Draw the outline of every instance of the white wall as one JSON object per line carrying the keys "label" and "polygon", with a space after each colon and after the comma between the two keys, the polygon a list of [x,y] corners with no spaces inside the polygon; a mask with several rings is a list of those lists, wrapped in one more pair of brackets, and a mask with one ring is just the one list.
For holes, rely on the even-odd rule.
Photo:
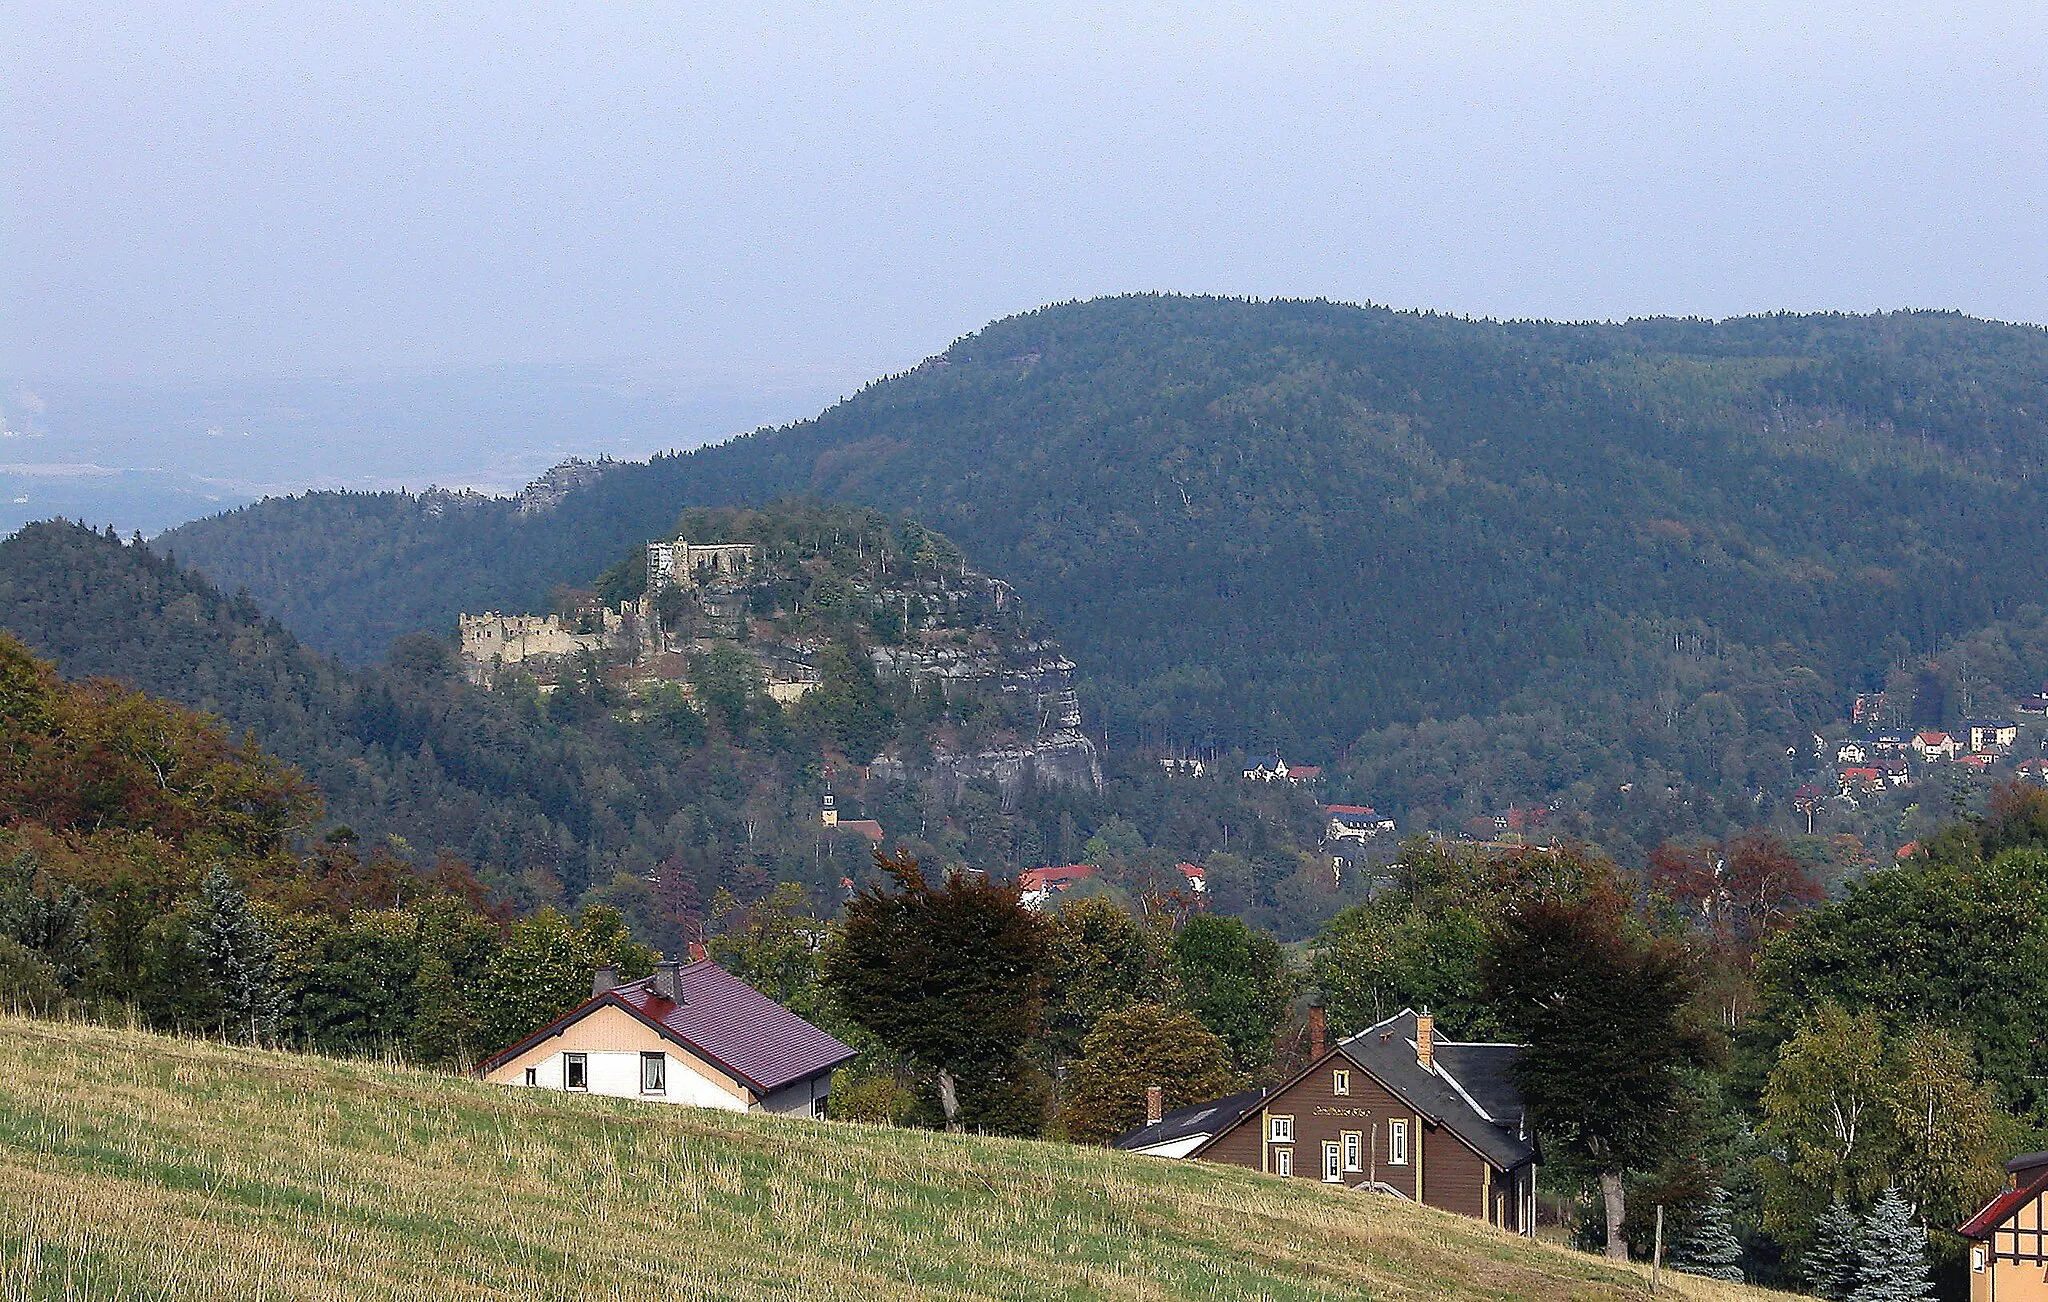
{"label": "white wall", "polygon": [[[666,1054],[666,1092],[662,1094],[642,1094],[640,1090],[640,1056],[639,1052],[587,1051],[589,1093],[739,1111],[747,1110],[748,1102],[691,1069],[687,1061],[673,1054]],[[538,1086],[559,1090],[565,1089],[566,1052],[557,1052],[539,1061],[524,1064],[536,1068]],[[523,1067],[521,1075],[514,1083],[523,1083]]]}

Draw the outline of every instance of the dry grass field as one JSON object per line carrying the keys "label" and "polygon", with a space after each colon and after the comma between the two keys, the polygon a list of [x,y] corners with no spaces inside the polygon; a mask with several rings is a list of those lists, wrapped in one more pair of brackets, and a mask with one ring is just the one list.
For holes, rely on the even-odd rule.
{"label": "dry grass field", "polygon": [[[234,1048],[132,1032],[0,1017],[0,1297],[84,1299],[588,1299],[1197,1298],[1630,1298],[1647,1296],[1647,1276],[1428,1210],[1233,1170],[1053,1145],[736,1115],[495,1087],[429,1073]],[[1776,1296],[1667,1274],[1668,1294],[1707,1302]]]}

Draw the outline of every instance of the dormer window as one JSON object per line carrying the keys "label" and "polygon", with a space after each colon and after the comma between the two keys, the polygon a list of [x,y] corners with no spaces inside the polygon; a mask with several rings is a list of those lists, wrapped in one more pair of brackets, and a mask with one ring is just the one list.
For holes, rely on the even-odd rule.
{"label": "dormer window", "polygon": [[1334,1070],[1332,1077],[1332,1091],[1335,1096],[1348,1096],[1350,1092],[1350,1072],[1345,1069]]}

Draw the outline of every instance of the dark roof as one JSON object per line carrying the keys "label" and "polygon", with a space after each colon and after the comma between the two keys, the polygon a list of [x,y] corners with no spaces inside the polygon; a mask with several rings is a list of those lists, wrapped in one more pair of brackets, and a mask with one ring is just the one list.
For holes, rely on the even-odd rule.
{"label": "dark roof", "polygon": [[1992,1232],[2018,1209],[2048,1187],[2048,1164],[2031,1168],[2031,1174],[2017,1181],[2016,1187],[2001,1193],[1957,1230],[1963,1238],[1978,1240],[1989,1238]]}
{"label": "dark roof", "polygon": [[619,1006],[711,1062],[734,1073],[758,1093],[765,1094],[835,1066],[857,1055],[855,1050],[766,997],[707,958],[680,968],[682,1003],[674,1003],[655,993],[653,977],[628,982],[592,999],[484,1063],[485,1072],[602,1006]]}
{"label": "dark roof", "polygon": [[1113,1146],[1120,1149],[1146,1148],[1198,1135],[1212,1135],[1241,1119],[1260,1105],[1270,1092],[1262,1088],[1219,1099],[1194,1104],[1165,1113],[1159,1122],[1139,1127],[1113,1141]]}
{"label": "dark roof", "polygon": [[1416,1013],[1405,1011],[1338,1043],[1336,1049],[1429,1119],[1453,1131],[1501,1171],[1510,1170],[1536,1157],[1532,1136],[1524,1138],[1523,1105],[1508,1073],[1520,1052],[1520,1046],[1435,1040],[1436,1072],[1424,1070],[1416,1058]]}

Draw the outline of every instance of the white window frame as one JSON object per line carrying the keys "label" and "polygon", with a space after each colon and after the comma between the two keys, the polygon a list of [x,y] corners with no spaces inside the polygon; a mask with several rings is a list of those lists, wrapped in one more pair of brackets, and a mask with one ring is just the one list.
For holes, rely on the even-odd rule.
{"label": "white window frame", "polygon": [[1973,1273],[1983,1273],[1986,1266],[1986,1256],[1984,1248],[1980,1246],[1973,1246],[1970,1253],[1971,1269]]}
{"label": "white window frame", "polygon": [[1362,1170],[1362,1158],[1363,1136],[1362,1132],[1343,1132],[1344,1169],[1349,1172],[1358,1172]]}
{"label": "white window frame", "polygon": [[1274,1170],[1276,1175],[1283,1177],[1291,1177],[1293,1173],[1293,1150],[1289,1148],[1274,1149]]}
{"label": "white window frame", "polygon": [[1394,1120],[1389,1122],[1388,1141],[1388,1166],[1406,1166],[1409,1162],[1409,1129],[1407,1120]]}
{"label": "white window frame", "polygon": [[1341,1146],[1337,1141],[1324,1141],[1323,1146],[1323,1169],[1322,1178],[1325,1183],[1342,1183],[1342,1169]]}
{"label": "white window frame", "polygon": [[1275,1115],[1270,1117],[1269,1128],[1269,1143],[1294,1143],[1294,1126],[1295,1118],[1291,1115]]}
{"label": "white window frame", "polygon": [[[589,1066],[587,1053],[573,1052],[563,1054],[563,1088],[575,1092],[589,1092]],[[581,1068],[582,1084],[572,1084],[573,1068]]]}
{"label": "white window frame", "polygon": [[[666,1095],[667,1058],[665,1052],[643,1051],[640,1055],[640,1093],[650,1095]],[[656,1067],[655,1074],[658,1078],[655,1084],[649,1085],[649,1066]]]}
{"label": "white window frame", "polygon": [[1332,1085],[1333,1095],[1349,1097],[1350,1093],[1350,1071],[1346,1069],[1333,1070]]}
{"label": "white window frame", "polygon": [[524,1069],[523,1078],[523,1084],[527,1086],[538,1086],[538,1067],[530,1066]]}

